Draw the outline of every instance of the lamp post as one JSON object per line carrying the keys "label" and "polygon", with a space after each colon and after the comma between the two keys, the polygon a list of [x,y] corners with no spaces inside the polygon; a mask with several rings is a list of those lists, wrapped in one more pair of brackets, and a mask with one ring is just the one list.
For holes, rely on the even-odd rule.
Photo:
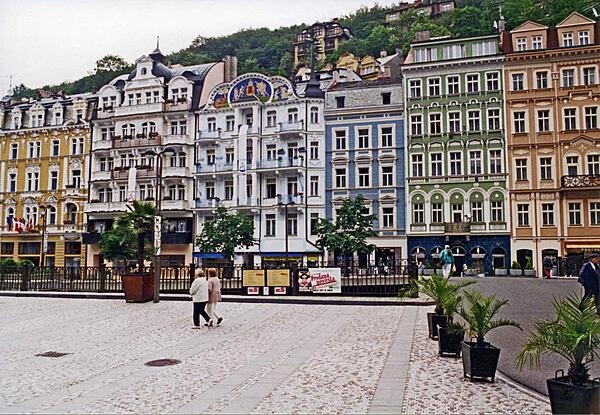
{"label": "lamp post", "polygon": [[[285,227],[285,267],[289,266],[288,262],[289,258],[289,235],[288,212],[288,206],[294,206],[296,202],[292,201],[285,203],[279,201],[277,204],[278,207],[284,207]],[[280,198],[281,196],[279,193],[278,197]]]}
{"label": "lamp post", "polygon": [[158,152],[151,150],[146,151],[144,154],[150,156],[155,156],[157,172],[156,177],[157,182],[156,191],[156,195],[154,229],[154,248],[155,253],[153,258],[154,276],[154,284],[153,303],[159,303],[160,281],[160,275],[161,235],[162,221],[161,214],[162,192],[162,182],[163,154],[172,155],[176,153],[174,149],[170,147],[167,147]]}

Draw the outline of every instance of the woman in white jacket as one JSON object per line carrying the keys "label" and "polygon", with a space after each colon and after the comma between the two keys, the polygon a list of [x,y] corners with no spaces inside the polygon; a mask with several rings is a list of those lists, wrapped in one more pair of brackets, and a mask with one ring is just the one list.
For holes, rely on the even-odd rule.
{"label": "woman in white jacket", "polygon": [[200,322],[199,317],[202,316],[208,324],[210,319],[205,310],[206,305],[208,301],[208,282],[205,277],[204,271],[200,269],[196,269],[195,274],[195,278],[190,288],[190,295],[192,296],[193,306],[193,316],[194,328],[200,328]]}

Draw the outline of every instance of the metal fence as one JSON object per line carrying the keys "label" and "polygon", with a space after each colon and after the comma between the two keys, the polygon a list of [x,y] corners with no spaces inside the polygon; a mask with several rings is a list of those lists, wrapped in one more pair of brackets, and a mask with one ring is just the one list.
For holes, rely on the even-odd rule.
{"label": "metal fence", "polygon": [[[0,267],[0,290],[37,291],[100,292],[122,292],[121,274],[131,272],[131,269],[120,267],[26,267],[18,266],[14,267]],[[298,272],[307,268],[341,268],[341,277],[342,295],[372,295],[395,296],[399,290],[409,284],[409,265],[405,262],[392,265],[372,267],[355,264],[345,264],[341,266],[335,263],[290,264],[291,284],[297,284]],[[172,267],[161,267],[160,278],[160,293],[187,293],[194,276],[196,265]],[[216,268],[221,280],[223,294],[244,294],[243,273],[244,269],[269,269],[240,266],[205,267],[205,272],[210,268]],[[148,268],[143,271],[151,272],[153,268]],[[413,272],[416,277],[416,266]]]}

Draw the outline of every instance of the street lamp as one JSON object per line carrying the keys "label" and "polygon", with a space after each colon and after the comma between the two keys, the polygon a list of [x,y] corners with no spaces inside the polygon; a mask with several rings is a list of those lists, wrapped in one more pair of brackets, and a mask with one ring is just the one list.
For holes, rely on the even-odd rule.
{"label": "street lamp", "polygon": [[154,232],[154,243],[155,253],[153,258],[154,272],[154,285],[153,302],[155,303],[159,302],[160,280],[160,266],[161,244],[161,233],[162,221],[161,214],[162,192],[162,179],[163,155],[173,155],[177,152],[171,147],[167,147],[158,152],[151,150],[147,150],[144,154],[148,156],[155,156],[157,172],[156,177],[157,182],[156,193]]}
{"label": "street lamp", "polygon": [[[286,203],[279,201],[277,204],[278,207],[284,207],[285,227],[285,267],[289,266],[288,262],[289,254],[289,234],[288,211],[288,207],[296,205],[294,201],[290,201]],[[282,198],[280,194],[277,194],[278,198]]]}

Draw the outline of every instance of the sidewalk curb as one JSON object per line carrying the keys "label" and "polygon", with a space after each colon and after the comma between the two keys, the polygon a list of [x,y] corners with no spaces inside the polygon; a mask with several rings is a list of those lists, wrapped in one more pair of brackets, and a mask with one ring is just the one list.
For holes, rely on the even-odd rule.
{"label": "sidewalk curb", "polygon": [[[434,305],[433,301],[418,300],[410,299],[401,299],[395,300],[391,296],[390,299],[374,299],[371,297],[360,298],[362,297],[333,298],[308,296],[283,296],[279,297],[269,296],[233,296],[223,295],[221,302],[250,303],[265,303],[294,304],[343,305],[382,306],[429,306]],[[43,292],[21,291],[6,291],[0,293],[0,297],[56,298],[124,300],[124,293],[86,293],[64,292]],[[185,294],[160,294],[160,300],[167,301],[190,301],[190,297]]]}

